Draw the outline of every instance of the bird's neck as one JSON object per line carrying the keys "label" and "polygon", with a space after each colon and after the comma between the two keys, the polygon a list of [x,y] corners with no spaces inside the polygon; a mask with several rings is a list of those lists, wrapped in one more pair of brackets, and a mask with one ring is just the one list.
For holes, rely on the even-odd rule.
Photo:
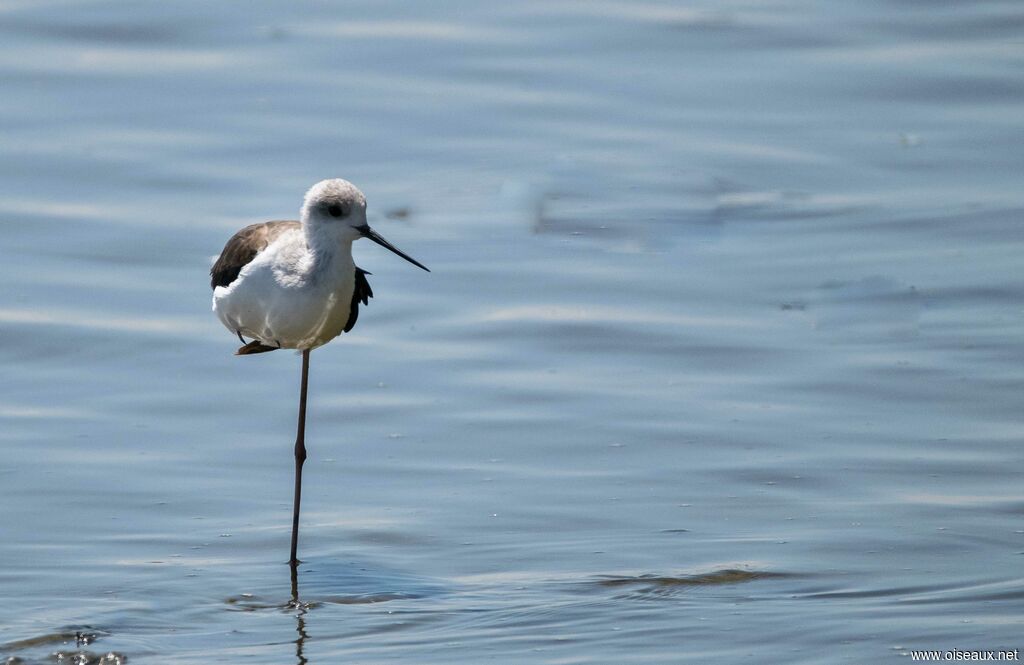
{"label": "bird's neck", "polygon": [[351,253],[353,240],[345,233],[338,233],[335,229],[304,225],[304,232],[307,249],[309,253],[311,272],[318,275],[324,275],[336,273],[346,274],[352,272],[354,264]]}

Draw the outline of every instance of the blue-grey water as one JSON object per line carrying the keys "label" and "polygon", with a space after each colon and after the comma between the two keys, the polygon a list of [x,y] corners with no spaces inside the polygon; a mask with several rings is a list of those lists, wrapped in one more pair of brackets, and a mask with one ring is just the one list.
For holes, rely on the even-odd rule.
{"label": "blue-grey water", "polygon": [[[1024,7],[1015,0],[980,2],[782,0],[261,3],[13,2],[0,3],[0,653],[12,663],[519,663],[906,662],[912,650],[1024,648]],[[287,561],[299,360],[291,351],[236,358],[237,340],[212,317],[207,269],[227,238],[245,223],[296,216],[305,188],[325,177],[346,177],[367,193],[373,226],[434,271],[427,275],[368,242],[355,247],[376,294],[353,332],[313,353],[300,567],[294,601]]]}

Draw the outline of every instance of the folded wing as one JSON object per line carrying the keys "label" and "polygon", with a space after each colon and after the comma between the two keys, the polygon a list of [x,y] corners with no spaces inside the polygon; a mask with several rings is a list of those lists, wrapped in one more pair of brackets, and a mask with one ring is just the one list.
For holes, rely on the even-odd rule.
{"label": "folded wing", "polygon": [[217,260],[211,269],[211,288],[230,285],[238,276],[243,267],[253,260],[255,256],[284,232],[302,227],[298,221],[270,221],[246,226],[229,239]]}

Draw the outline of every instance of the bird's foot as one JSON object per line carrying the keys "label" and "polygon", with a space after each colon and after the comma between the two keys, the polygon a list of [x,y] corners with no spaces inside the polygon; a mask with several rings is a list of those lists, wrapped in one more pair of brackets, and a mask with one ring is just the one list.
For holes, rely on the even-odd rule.
{"label": "bird's foot", "polygon": [[264,344],[258,340],[254,340],[241,347],[240,346],[234,355],[245,355],[262,353],[277,350],[281,347],[277,346],[269,346]]}

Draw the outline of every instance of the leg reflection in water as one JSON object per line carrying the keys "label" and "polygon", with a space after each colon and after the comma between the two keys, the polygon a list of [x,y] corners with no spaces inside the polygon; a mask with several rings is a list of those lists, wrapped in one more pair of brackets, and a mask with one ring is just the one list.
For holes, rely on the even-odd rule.
{"label": "leg reflection in water", "polygon": [[304,644],[308,636],[305,627],[305,615],[309,608],[307,604],[300,601],[298,591],[298,585],[297,566],[294,562],[290,567],[291,571],[291,599],[289,606],[296,611],[297,630],[298,636],[295,641],[297,661],[298,665],[307,665],[307,660],[304,655]]}

